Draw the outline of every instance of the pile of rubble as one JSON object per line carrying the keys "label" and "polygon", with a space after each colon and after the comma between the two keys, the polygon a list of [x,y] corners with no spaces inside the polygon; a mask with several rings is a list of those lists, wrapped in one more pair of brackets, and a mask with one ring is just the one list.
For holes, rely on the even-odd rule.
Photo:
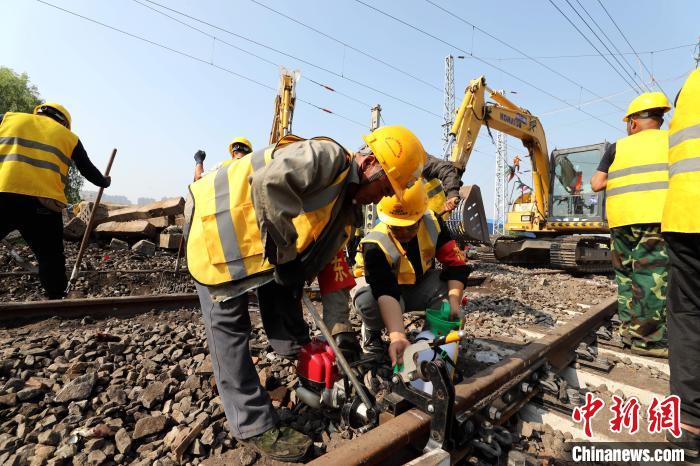
{"label": "pile of rubble", "polygon": [[[221,400],[216,392],[203,324],[197,311],[181,310],[162,314],[149,313],[127,320],[113,318],[96,322],[89,318],[61,321],[53,319],[17,328],[0,330],[0,464],[13,466],[23,464],[39,465],[136,464],[141,465],[198,464],[208,457],[224,459],[224,464],[252,465],[259,457],[253,450],[239,443],[229,434]],[[333,423],[298,403],[292,388],[297,381],[293,361],[279,358],[272,352],[256,315],[253,311],[254,329],[250,346],[262,382],[269,390],[282,422],[310,434],[315,442],[314,455],[321,455],[329,445],[337,445],[352,437],[350,432],[339,431]],[[276,464],[262,459],[256,464]]]}
{"label": "pile of rubble", "polygon": [[[129,247],[129,243],[136,243],[131,247],[136,251],[152,256],[157,246],[166,249],[178,249],[182,239],[182,228],[184,224],[184,199],[179,197],[164,200],[141,206],[132,206],[124,207],[99,204],[96,208],[94,216],[94,228],[93,235],[102,240],[111,239],[113,249],[124,249]],[[78,241],[82,239],[88,222],[94,206],[93,202],[82,202],[72,209],[64,211],[64,237],[70,241]]]}

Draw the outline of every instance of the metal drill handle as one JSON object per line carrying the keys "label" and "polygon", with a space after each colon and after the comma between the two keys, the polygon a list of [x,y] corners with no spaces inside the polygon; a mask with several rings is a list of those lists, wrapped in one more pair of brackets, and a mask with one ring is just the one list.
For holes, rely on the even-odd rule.
{"label": "metal drill handle", "polygon": [[[302,290],[302,300],[323,335],[334,352],[337,360],[341,368],[357,391],[362,401],[368,409],[374,413],[374,406],[371,402],[369,396],[365,393],[364,388],[352,370],[349,364],[340,350],[327,327],[316,310],[307,293]],[[374,420],[373,414],[370,418]]]}

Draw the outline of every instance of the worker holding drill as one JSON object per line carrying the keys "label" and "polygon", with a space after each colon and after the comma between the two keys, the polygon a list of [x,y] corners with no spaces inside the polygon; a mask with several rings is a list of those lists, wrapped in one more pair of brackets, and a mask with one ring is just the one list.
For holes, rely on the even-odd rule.
{"label": "worker holding drill", "polygon": [[685,447],[687,458],[697,459],[700,455],[700,349],[698,342],[700,331],[700,69],[696,69],[687,79],[676,100],[674,114],[669,126],[669,188],[662,221],[662,229],[669,253],[668,306],[668,327],[670,382],[670,392],[681,399],[681,438],[666,437],[671,441]]}
{"label": "worker holding drill", "polygon": [[[215,166],[213,171],[215,171],[222,166],[231,162],[231,160],[235,160],[239,159],[252,152],[253,148],[252,145],[248,139],[244,137],[235,137],[229,145],[228,150],[231,156],[231,159],[220,163]],[[206,157],[206,152],[200,149],[195,153],[194,158],[196,165],[195,164],[194,181],[199,180],[202,176],[204,172],[204,168],[203,164]]]}
{"label": "worker holding drill", "polygon": [[[418,138],[407,129],[399,126],[384,126],[364,138],[372,152],[368,154],[350,154],[339,144],[328,138],[302,139],[287,135],[275,145],[253,153],[233,164],[229,164],[191,184],[186,210],[187,256],[189,270],[195,280],[202,308],[214,373],[231,431],[235,437],[250,444],[264,455],[283,461],[297,461],[304,457],[312,443],[310,438],[290,428],[281,426],[268,394],[261,385],[249,352],[251,325],[248,309],[248,291],[265,287],[274,288],[277,298],[278,323],[288,330],[295,326],[301,330],[296,335],[299,347],[308,340],[308,330],[303,319],[300,300],[304,282],[312,279],[335,258],[348,239],[350,231],[360,220],[359,205],[377,202],[384,196],[397,194],[401,198],[404,190],[416,182],[425,163],[425,152]],[[270,321],[262,321],[267,333]]]}
{"label": "worker holding drill", "polygon": [[671,107],[663,93],[649,92],[636,97],[630,104],[624,119],[627,125],[628,136],[619,140],[608,148],[591,180],[591,186],[594,191],[606,190],[606,208],[608,223],[611,230],[612,258],[618,289],[618,316],[621,322],[619,333],[625,343],[630,345],[634,352],[655,357],[667,357],[668,353],[665,342],[666,318],[666,296],[668,257],[665,241],[661,234],[661,224],[668,185],[668,131],[660,129],[664,120],[663,116]]}
{"label": "worker holding drill", "polygon": [[65,269],[62,210],[67,202],[65,191],[70,163],[74,163],[81,174],[93,184],[105,188],[111,184],[111,178],[104,176],[91,162],[78,136],[71,131],[71,114],[59,103],[46,103],[35,106],[33,114],[10,112],[0,115],[0,240],[15,229],[19,231],[35,255],[39,264],[39,278],[48,300],[64,298],[68,282]]}
{"label": "worker holding drill", "polygon": [[[448,299],[450,306],[450,320],[458,320],[461,301],[468,276],[468,271],[464,255],[450,235],[442,219],[428,208],[428,198],[424,183],[422,179],[405,192],[402,200],[395,196],[383,198],[377,206],[380,223],[361,241],[362,263],[367,285],[357,290],[352,303],[362,318],[362,346],[366,353],[382,353],[386,350],[382,338],[382,330],[386,327],[390,342],[388,351],[393,364],[401,363],[404,350],[410,345],[406,337],[403,322],[403,311],[439,308],[443,299]],[[442,271],[435,268],[436,258],[443,265]]]}

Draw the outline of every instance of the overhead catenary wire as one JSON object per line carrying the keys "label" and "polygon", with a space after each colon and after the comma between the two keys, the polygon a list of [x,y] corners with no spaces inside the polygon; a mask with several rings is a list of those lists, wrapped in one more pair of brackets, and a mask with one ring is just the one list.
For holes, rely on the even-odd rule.
{"label": "overhead catenary wire", "polygon": [[[600,0],[598,0],[598,3],[605,12],[608,17],[636,56],[650,76],[653,81],[656,82],[653,76],[653,74],[646,65],[634,48],[621,29]],[[657,82],[657,85],[662,92],[667,95],[661,86]]]}
{"label": "overhead catenary wire", "polygon": [[532,88],[560,102],[565,104],[611,128],[622,133],[621,129],[602,119],[582,109],[578,108],[564,99],[524,79],[507,70],[492,63],[470,52],[435,35],[401,19],[361,0],[354,0],[358,3],[389,18],[419,32],[424,35],[471,56],[473,58]]}
{"label": "overhead catenary wire", "polygon": [[[449,15],[466,24],[511,49],[522,55],[526,58],[541,66],[560,77],[589,93],[594,96],[603,99],[597,93],[557,70],[535,58],[520,49],[489,32],[483,29],[464,18],[445,8],[431,0],[424,0],[429,4]],[[611,105],[621,110],[624,110],[613,102],[605,101]]]}
{"label": "overhead catenary wire", "polygon": [[442,117],[437,113],[394,95],[376,88],[370,85],[309,61],[293,55],[278,49],[242,35],[204,20],[167,6],[152,0],[143,0],[149,3],[195,21],[231,35],[264,48],[298,61],[307,65],[348,81],[411,107],[440,118]]}
{"label": "overhead catenary wire", "polygon": [[[604,60],[627,85],[634,89],[635,84],[629,82],[628,80],[596,46],[588,37],[571,19],[553,0],[549,0],[550,3],[566,20],[588,43]],[[574,12],[580,17],[580,15],[574,8]],[[573,10],[571,3],[567,1]],[[641,90],[638,85],[636,86]],[[584,22],[586,25],[588,24]]]}
{"label": "overhead catenary wire", "polygon": [[[558,55],[532,56],[532,58],[541,60],[546,59],[566,59],[589,58],[599,58],[599,54],[590,54]],[[692,44],[684,44],[660,49],[647,51],[638,52],[639,55],[650,54],[650,55],[678,50],[678,49],[687,48],[698,46],[694,43]],[[521,56],[519,57],[481,57],[488,60],[503,61],[530,60],[531,58]],[[621,53],[612,55],[635,55],[635,52],[623,52]],[[612,54],[603,54],[609,56]]]}
{"label": "overhead catenary wire", "polygon": [[[276,88],[261,82],[253,78],[239,73],[212,62],[195,56],[141,36],[121,29],[61,7],[43,0],[35,0],[40,3],[89,22],[93,23],[130,37],[147,43],[165,50],[190,59],[210,66],[257,85],[276,92]],[[297,98],[298,101],[324,112],[365,128],[367,126],[355,120],[303,99]]]}
{"label": "overhead catenary wire", "polygon": [[580,0],[576,0],[577,3],[591,21],[613,47],[618,54],[611,54],[611,55],[623,69],[624,67],[620,62],[618,58],[619,57],[623,60],[627,67],[639,80],[642,85],[649,91],[649,88],[646,84],[643,76],[640,76],[624,55],[623,56],[621,52],[615,43],[607,34],[595,18],[592,16],[581,2]]}
{"label": "overhead catenary wire", "polygon": [[[224,40],[208,32],[194,26],[147,4],[139,0],[131,0],[134,2],[146,8],[170,19],[225,45],[249,55],[273,66],[278,67],[281,65],[273,61]],[[305,79],[321,87],[330,92],[333,92],[346,98],[369,108],[371,108],[370,104],[338,90],[328,85],[322,83],[306,75]]]}
{"label": "overhead catenary wire", "polygon": [[277,10],[257,0],[249,0],[253,3],[293,22],[335,42],[373,60],[386,66],[391,69],[409,77],[416,81],[421,83],[441,93],[443,92],[442,88],[433,84],[390,63],[383,59],[377,57],[352,45],[301,21],[295,18]]}

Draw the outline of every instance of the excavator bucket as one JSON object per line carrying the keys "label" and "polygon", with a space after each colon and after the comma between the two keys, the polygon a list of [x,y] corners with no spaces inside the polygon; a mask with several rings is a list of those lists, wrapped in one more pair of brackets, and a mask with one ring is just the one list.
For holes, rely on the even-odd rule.
{"label": "excavator bucket", "polygon": [[468,185],[460,188],[460,199],[457,207],[450,213],[449,217],[446,221],[447,226],[454,239],[462,242],[473,243],[491,244],[489,236],[486,216],[479,186],[475,185]]}

